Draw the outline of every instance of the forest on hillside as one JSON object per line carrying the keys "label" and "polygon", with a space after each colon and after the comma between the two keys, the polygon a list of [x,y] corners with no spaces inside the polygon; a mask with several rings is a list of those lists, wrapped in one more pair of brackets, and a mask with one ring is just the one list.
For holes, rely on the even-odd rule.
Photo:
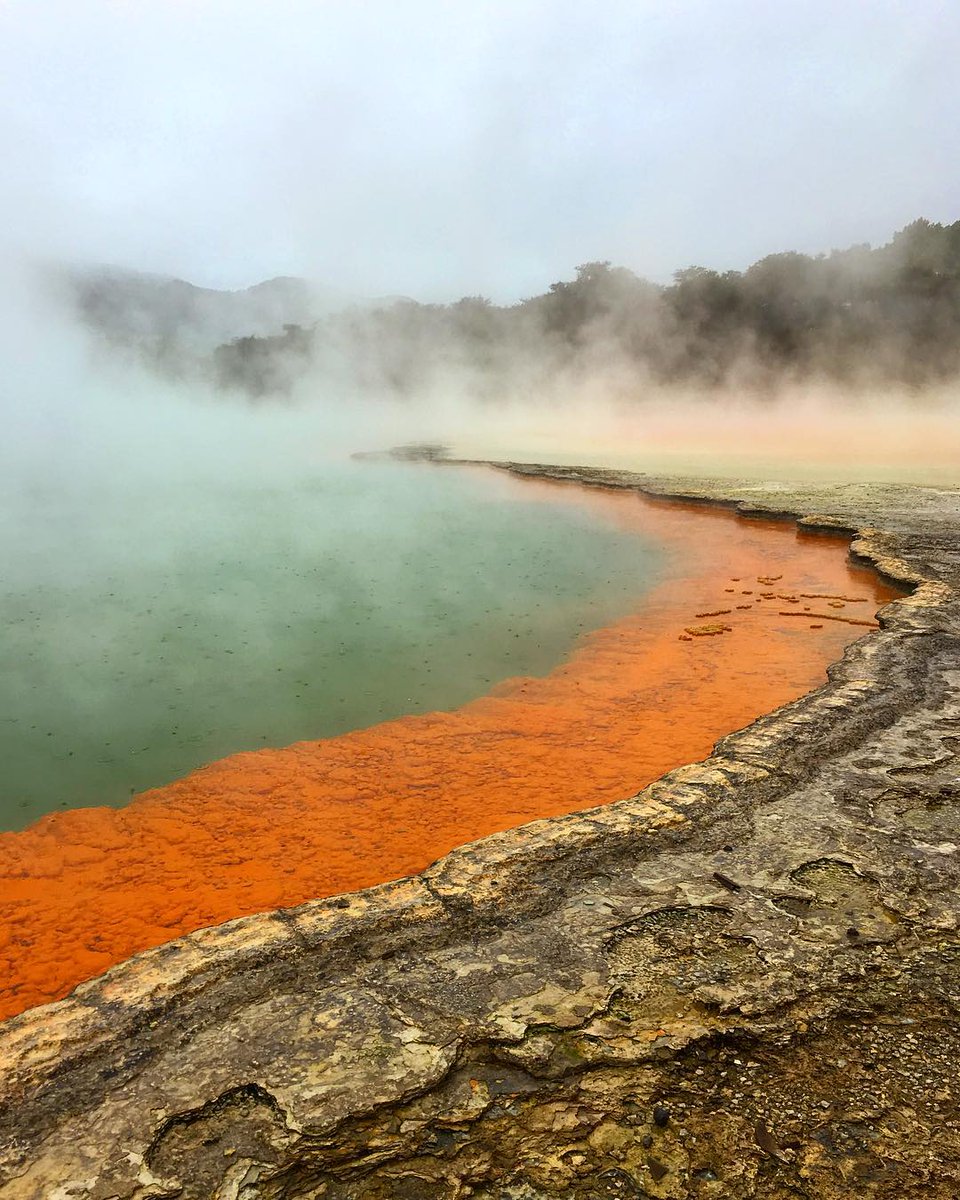
{"label": "forest on hillside", "polygon": [[475,396],[492,399],[536,387],[559,371],[581,379],[612,370],[623,388],[644,384],[711,389],[727,385],[763,391],[786,381],[822,380],[848,385],[925,387],[960,377],[960,220],[948,226],[920,219],[906,226],[881,248],[862,244],[816,256],[790,252],[768,255],[743,271],[720,272],[697,265],[677,271],[670,285],[659,286],[607,261],[579,265],[573,279],[554,283],[547,292],[504,307],[474,295],[443,306],[403,299],[331,313],[310,324],[287,324],[276,335],[239,337],[215,347],[201,366],[220,388],[259,398],[287,395],[304,378],[341,380],[362,392],[410,395],[455,376]]}

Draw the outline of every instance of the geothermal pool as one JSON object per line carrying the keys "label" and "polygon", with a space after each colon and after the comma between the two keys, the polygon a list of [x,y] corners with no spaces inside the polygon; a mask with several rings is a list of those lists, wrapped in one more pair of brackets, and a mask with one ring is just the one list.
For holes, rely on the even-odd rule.
{"label": "geothermal pool", "polygon": [[195,483],[101,479],[85,486],[51,483],[0,526],[4,635],[0,648],[0,829],[19,829],[46,812],[86,805],[123,805],[135,794],[237,751],[338,734],[401,715],[457,707],[513,674],[544,674],[570,651],[578,634],[623,616],[658,578],[664,555],[654,539],[620,527],[563,493],[548,498],[488,471],[442,471],[424,466],[349,462],[300,466],[289,480],[227,479],[209,473]]}
{"label": "geothermal pool", "polygon": [[[76,984],[136,952],[206,925],[415,873],[456,845],[513,825],[630,796],[669,768],[707,756],[717,738],[815,687],[849,642],[873,628],[876,609],[896,594],[871,571],[850,562],[844,538],[799,532],[792,523],[741,519],[726,510],[497,475],[426,467],[393,467],[369,485],[360,472],[382,470],[364,465],[346,471],[357,490],[384,486],[418,513],[410,542],[398,542],[392,515],[357,497],[353,526],[378,534],[381,605],[403,617],[358,666],[339,662],[344,639],[325,649],[312,611],[288,644],[278,632],[294,619],[267,627],[296,662],[296,692],[268,678],[236,700],[224,658],[237,639],[197,665],[196,684],[204,701],[185,700],[177,727],[190,729],[185,713],[204,713],[206,730],[218,730],[217,695],[235,723],[229,737],[250,736],[244,751],[135,797],[126,807],[88,807],[50,813],[25,830],[0,835],[0,1017],[66,994]],[[262,532],[258,569],[276,552],[275,576],[248,584],[266,602],[290,563],[306,572],[314,543],[295,537],[307,515],[319,520],[324,506],[286,496],[273,501],[289,519],[284,538]],[[323,595],[337,564],[329,560],[295,594]],[[284,748],[254,749],[263,743],[288,741],[291,715],[306,739]],[[349,716],[328,708],[362,685],[370,700],[349,699]],[[384,619],[369,624],[354,610],[358,646]],[[410,581],[400,587],[394,557],[402,556]],[[287,698],[282,721],[269,711],[277,696]],[[222,634],[233,626],[210,619],[208,629]],[[351,568],[369,580],[364,555]],[[337,685],[323,693],[325,670]],[[268,637],[257,661],[270,658]]]}

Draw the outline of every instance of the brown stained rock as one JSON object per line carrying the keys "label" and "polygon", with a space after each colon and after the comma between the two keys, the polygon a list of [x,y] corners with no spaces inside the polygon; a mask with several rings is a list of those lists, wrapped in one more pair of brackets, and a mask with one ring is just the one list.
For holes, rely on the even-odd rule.
{"label": "brown stained rock", "polygon": [[[725,634],[723,633],[732,632],[732,627],[722,623],[710,623],[697,626],[685,627],[685,633],[689,638],[704,637],[710,637]],[[699,615],[707,615],[709,614],[697,614]]]}
{"label": "brown stained rock", "polygon": [[798,611],[785,611],[781,610],[778,616],[797,617],[808,619],[814,617],[821,621],[827,620],[869,628],[877,628],[877,624],[873,621],[830,614],[812,612],[808,610]]}
{"label": "brown stained rock", "polygon": [[740,504],[754,514],[810,513],[801,528],[860,530],[851,551],[916,589],[880,612],[880,627],[852,645],[819,690],[723,739],[708,761],[673,772],[627,802],[530,825],[456,850],[418,878],[205,930],[124,963],[59,1002],[0,1025],[0,1196],[5,1200],[320,1200],[529,1200],[605,1198],[956,1197],[960,1191],[960,673],[960,495],[939,490],[855,485],[834,488],[659,480],[585,469],[514,467],[516,472]]}

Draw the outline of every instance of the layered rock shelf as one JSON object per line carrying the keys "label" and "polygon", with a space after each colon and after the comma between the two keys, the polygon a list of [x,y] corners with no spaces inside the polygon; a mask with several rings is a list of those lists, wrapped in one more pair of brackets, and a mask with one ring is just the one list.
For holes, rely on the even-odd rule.
{"label": "layered rock shelf", "polygon": [[[128,960],[59,1001],[0,1025],[0,1197],[68,1200],[351,1198],[568,1197],[953,1197],[960,1192],[960,1110],[955,1066],[960,1050],[960,836],[960,493],[856,485],[828,488],[662,479],[598,470],[500,464],[516,474],[735,505],[746,516],[798,517],[803,528],[851,532],[851,554],[910,589],[849,647],[824,686],[719,741],[709,759],[670,773],[628,800],[523,826],[458,849],[412,879],[204,929]],[[850,598],[809,596],[808,624],[820,625]],[[739,591],[766,590],[779,607],[778,581],[766,578]]]}

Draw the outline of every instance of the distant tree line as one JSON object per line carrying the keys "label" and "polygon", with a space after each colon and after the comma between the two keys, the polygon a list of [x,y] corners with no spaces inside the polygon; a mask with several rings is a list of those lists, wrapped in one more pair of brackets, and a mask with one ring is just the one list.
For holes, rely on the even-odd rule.
{"label": "distant tree line", "polygon": [[294,377],[302,372],[310,361],[316,330],[288,323],[281,334],[270,336],[247,336],[235,339],[216,348],[214,356],[217,383],[222,387],[246,392],[253,396],[260,397],[288,391]]}
{"label": "distant tree line", "polygon": [[570,369],[589,370],[608,362],[655,385],[768,387],[786,379],[822,378],[845,383],[923,387],[960,375],[960,221],[946,226],[921,219],[903,228],[882,248],[863,244],[816,257],[792,252],[769,255],[745,270],[718,272],[698,265],[677,271],[670,286],[658,286],[606,261],[579,265],[574,279],[552,284],[547,292],[510,306],[497,306],[482,297],[467,297],[448,305],[421,304],[407,300],[335,314],[310,327],[288,326],[276,337],[244,337],[217,347],[211,365],[217,383],[258,397],[283,393],[313,368],[341,376],[360,388],[411,394],[450,371],[467,375],[474,391],[494,397],[507,379],[536,385],[543,372]]}

